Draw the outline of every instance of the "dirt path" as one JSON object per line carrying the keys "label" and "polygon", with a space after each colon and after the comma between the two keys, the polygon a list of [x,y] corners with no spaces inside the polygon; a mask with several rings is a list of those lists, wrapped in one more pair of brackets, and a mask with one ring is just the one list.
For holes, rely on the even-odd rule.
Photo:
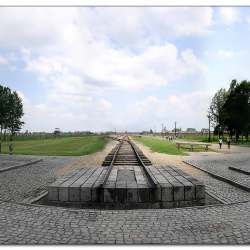
{"label": "dirt path", "polygon": [[70,164],[66,165],[56,173],[57,176],[61,176],[68,172],[69,172],[75,169],[80,169],[86,167],[101,166],[103,161],[106,156],[111,150],[118,142],[113,140],[110,140],[107,144],[104,150],[97,152],[93,154],[87,155],[82,156],[77,158],[77,160]]}
{"label": "dirt path", "polygon": [[186,164],[182,162],[186,156],[176,155],[170,155],[162,153],[153,152],[150,148],[144,145],[143,144],[133,140],[133,141],[143,152],[149,159],[152,163],[154,165],[181,165]]}
{"label": "dirt path", "polygon": [[[113,140],[110,140],[104,149],[104,150],[97,152],[93,154],[77,157],[77,160],[69,164],[64,166],[64,167],[57,171],[56,175],[61,176],[70,171],[76,169],[80,169],[86,167],[97,166],[101,166],[103,161],[105,157],[118,142]],[[149,158],[153,165],[169,165],[181,166],[183,167],[188,165],[182,162],[188,156],[174,155],[170,155],[162,153],[153,152],[150,148],[138,142],[133,140],[135,144],[137,144],[144,154]],[[250,148],[237,146],[232,145],[230,150],[227,149],[227,145],[224,144],[220,151],[217,144],[212,144],[211,148],[218,152],[187,152],[189,156],[197,157],[202,157],[209,154],[224,154],[243,153],[250,152]]]}
{"label": "dirt path", "polygon": [[235,145],[231,145],[229,150],[228,147],[226,143],[223,143],[222,148],[223,149],[219,149],[219,145],[213,143],[211,147],[211,149],[215,150],[219,153],[227,154],[242,153],[250,153],[250,147],[239,146]]}

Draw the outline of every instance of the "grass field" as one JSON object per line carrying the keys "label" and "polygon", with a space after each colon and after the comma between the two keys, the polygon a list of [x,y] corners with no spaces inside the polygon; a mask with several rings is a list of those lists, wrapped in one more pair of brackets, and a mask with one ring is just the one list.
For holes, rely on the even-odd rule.
{"label": "grass field", "polygon": [[[59,134],[61,135],[56,135],[55,137],[54,133],[50,133],[40,132],[41,133],[29,134],[27,135],[23,134],[19,134],[14,136],[13,139],[15,141],[20,141],[37,140],[52,139],[59,138],[78,137],[91,136],[91,134],[87,134],[83,132],[81,133],[71,133],[69,132]],[[7,140],[9,140],[9,135],[6,137],[8,137]]]}
{"label": "grass field", "polygon": [[[184,137],[180,138],[178,138],[178,140],[191,141],[204,142],[208,142],[208,136],[206,135],[185,135]],[[246,141],[245,137],[243,140],[241,137],[237,143],[233,143],[240,146],[250,146],[250,141]],[[218,136],[215,136],[211,135],[211,143],[217,143],[218,145]],[[225,142],[226,142],[227,136],[225,136],[223,140]]]}
{"label": "grass field", "polygon": [[148,137],[144,136],[142,137],[138,137],[134,136],[133,139],[144,144],[144,145],[149,147],[152,151],[156,152],[163,153],[171,155],[187,155],[184,150],[178,150],[173,142],[169,142],[169,141],[154,137]]}
{"label": "grass field", "polygon": [[[90,154],[101,150],[104,148],[108,140],[102,136],[84,136],[80,137],[71,137],[55,138],[38,140],[38,139],[31,140],[15,141],[13,143],[14,149],[13,154],[34,155],[62,156],[78,156]],[[3,143],[2,148],[2,153],[9,153],[8,146],[9,143]]]}
{"label": "grass field", "polygon": [[[187,155],[187,153],[185,153],[190,151],[190,147],[184,148],[183,146],[179,151],[177,148],[175,143],[171,141],[166,140],[159,137],[154,137],[146,136],[138,137],[134,136],[133,139],[144,144],[144,145],[149,147],[152,151],[156,152],[163,153],[171,155]],[[204,147],[198,146],[194,146],[194,151],[192,152],[201,152],[205,151]],[[214,151],[210,149],[209,149],[209,151]]]}

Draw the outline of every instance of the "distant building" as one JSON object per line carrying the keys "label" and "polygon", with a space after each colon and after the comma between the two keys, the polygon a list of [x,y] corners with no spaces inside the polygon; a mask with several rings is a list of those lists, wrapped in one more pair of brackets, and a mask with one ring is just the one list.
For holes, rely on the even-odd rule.
{"label": "distant building", "polygon": [[197,133],[196,129],[194,128],[187,128],[186,131],[188,133]]}
{"label": "distant building", "polygon": [[209,129],[205,128],[202,128],[201,131],[202,134],[208,134],[209,133]]}
{"label": "distant building", "polygon": [[60,129],[59,128],[55,128],[54,133],[53,131],[54,135],[60,135],[61,133]]}
{"label": "distant building", "polygon": [[180,134],[181,132],[181,128],[176,128],[176,130],[174,129],[171,130],[170,134],[172,134],[176,132],[176,134]]}
{"label": "distant building", "polygon": [[[176,133],[178,133],[182,131],[181,128],[176,128]],[[175,131],[175,129],[172,129],[173,134]]]}
{"label": "distant building", "polygon": [[[27,135],[31,134],[27,129],[23,134],[26,136],[29,136]],[[18,133],[20,135],[23,133]]]}

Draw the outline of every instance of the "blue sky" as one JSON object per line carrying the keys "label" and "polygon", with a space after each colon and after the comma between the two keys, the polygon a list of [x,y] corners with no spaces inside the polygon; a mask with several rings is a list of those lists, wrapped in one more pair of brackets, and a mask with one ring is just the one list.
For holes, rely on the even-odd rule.
{"label": "blue sky", "polygon": [[0,82],[18,91],[23,100],[25,113],[23,130],[38,131],[52,131],[57,126],[64,131],[81,130],[103,131],[107,130],[134,131],[153,129],[160,130],[162,122],[169,129],[173,128],[175,120],[182,129],[189,127],[200,129],[207,126],[206,112],[214,92],[223,87],[228,88],[230,81],[235,78],[241,80],[249,78],[250,11],[249,7],[215,7],[169,7],[153,8],[139,7],[115,8],[105,7],[85,8],[30,8],[0,8]]}

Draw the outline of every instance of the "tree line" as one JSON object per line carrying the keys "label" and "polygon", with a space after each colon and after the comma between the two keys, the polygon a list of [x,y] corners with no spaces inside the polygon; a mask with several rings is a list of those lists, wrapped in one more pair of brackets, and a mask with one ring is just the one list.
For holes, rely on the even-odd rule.
{"label": "tree line", "polygon": [[13,138],[13,137],[21,128],[24,123],[21,119],[24,114],[23,111],[23,106],[22,101],[17,92],[16,91],[12,91],[10,88],[0,85],[0,153],[1,151],[1,147],[3,139],[7,141],[7,137],[11,142]]}
{"label": "tree line", "polygon": [[217,91],[212,99],[209,109],[209,115],[211,119],[212,124],[214,128],[214,134],[222,137],[226,130],[231,138],[235,137],[236,142],[239,140],[240,136],[245,137],[246,141],[250,140],[249,139],[250,125],[250,82],[246,80],[239,82],[236,80],[232,80],[230,86],[228,90],[222,88]]}

